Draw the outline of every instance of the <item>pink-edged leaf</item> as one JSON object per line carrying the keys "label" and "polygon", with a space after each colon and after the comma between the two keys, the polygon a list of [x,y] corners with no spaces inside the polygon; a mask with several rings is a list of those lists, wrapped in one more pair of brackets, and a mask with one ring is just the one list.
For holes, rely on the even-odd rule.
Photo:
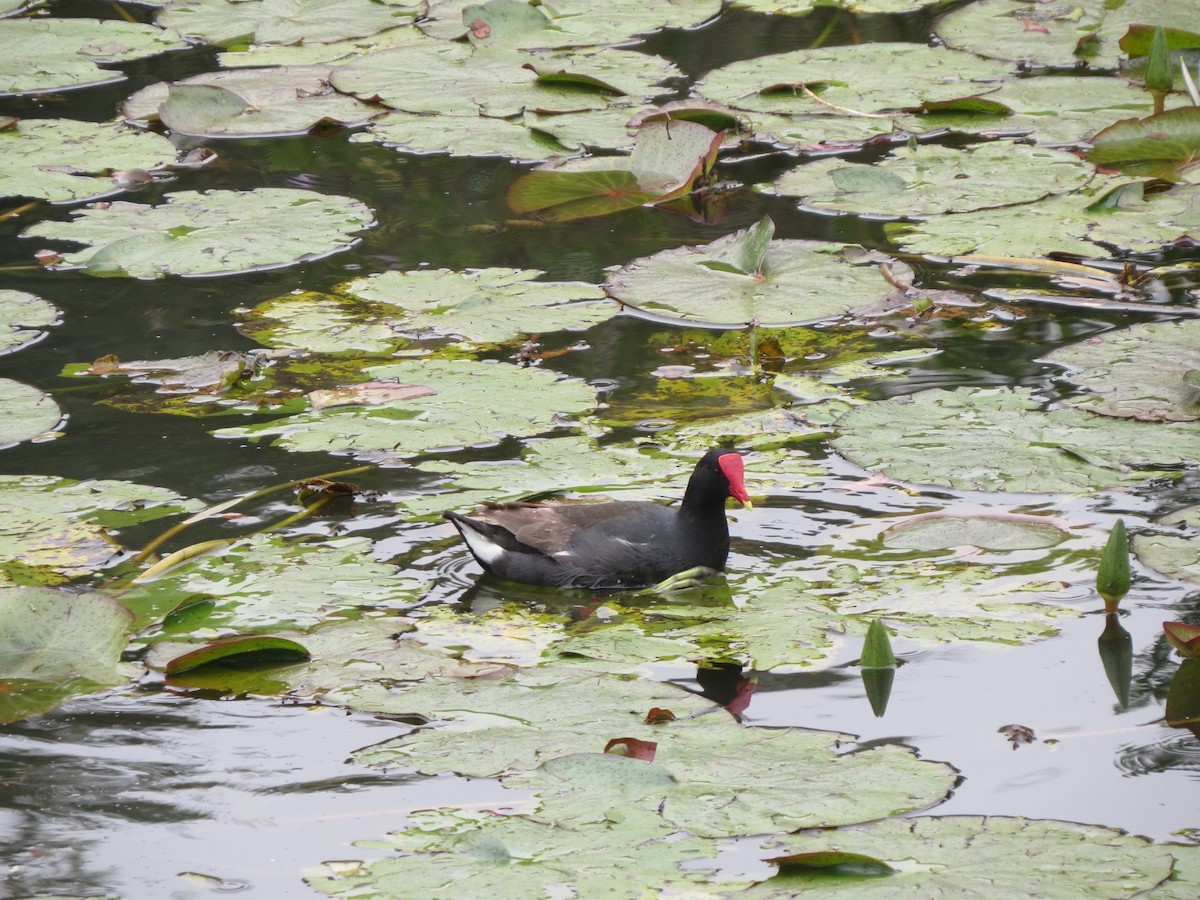
{"label": "pink-edged leaf", "polygon": [[606,744],[604,752],[650,762],[654,760],[658,743],[627,737],[612,739]]}

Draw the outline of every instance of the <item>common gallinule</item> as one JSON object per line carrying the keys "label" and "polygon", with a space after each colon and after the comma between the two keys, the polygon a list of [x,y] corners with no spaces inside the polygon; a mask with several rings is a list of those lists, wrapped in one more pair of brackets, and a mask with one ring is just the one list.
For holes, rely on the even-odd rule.
{"label": "common gallinule", "polygon": [[444,514],[458,529],[475,559],[488,573],[515,582],[595,589],[623,589],[649,586],[696,567],[723,570],[729,550],[729,535],[724,502],[730,495],[751,509],[743,478],[743,461],[738,452],[712,449],[697,463],[678,509],[646,501],[622,501],[593,504],[553,502],[485,504],[485,510],[472,518],[451,511]]}

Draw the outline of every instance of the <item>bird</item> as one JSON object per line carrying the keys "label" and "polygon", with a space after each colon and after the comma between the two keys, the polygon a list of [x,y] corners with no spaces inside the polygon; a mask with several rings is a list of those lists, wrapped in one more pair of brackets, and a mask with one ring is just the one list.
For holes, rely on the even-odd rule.
{"label": "bird", "polygon": [[618,590],[648,587],[694,569],[724,570],[730,542],[725,506],[730,495],[747,509],[753,508],[744,484],[744,460],[736,451],[712,449],[697,462],[679,507],[670,507],[648,501],[616,501],[600,503],[574,503],[558,501],[497,503],[485,502],[483,510],[472,517],[448,510],[443,516],[456,527],[474,558],[485,571],[504,580],[529,584],[602,590]]}

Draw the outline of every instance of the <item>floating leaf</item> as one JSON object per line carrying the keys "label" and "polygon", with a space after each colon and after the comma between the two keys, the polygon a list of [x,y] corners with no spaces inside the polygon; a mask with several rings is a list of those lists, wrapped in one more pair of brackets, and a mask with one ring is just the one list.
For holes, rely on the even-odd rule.
{"label": "floating leaf", "polygon": [[110,174],[116,170],[138,169],[153,170],[175,161],[175,147],[160,135],[138,133],[117,125],[58,119],[26,119],[0,131],[0,196],[41,198],[53,203],[91,200],[119,191]]}
{"label": "floating leaf", "polygon": [[124,102],[122,109],[125,118],[142,122],[158,120],[173,133],[214,136],[261,136],[305,133],[319,123],[330,122],[351,126],[364,123],[382,111],[358,100],[333,91],[328,84],[329,66],[293,66],[269,69],[238,70],[200,74],[178,82],[153,84],[135,93]]}
{"label": "floating leaf", "polygon": [[34,439],[55,429],[63,418],[62,411],[50,396],[37,388],[11,379],[0,378],[0,448],[9,447],[22,442]]}
{"label": "floating leaf", "polygon": [[[900,43],[873,43],[789,52],[735,62],[712,71],[697,83],[696,90],[704,97],[737,109],[786,114],[829,112],[831,105],[844,113],[877,113],[921,106],[924,102],[949,100],[974,96],[1010,72],[1009,66],[955,50]],[[820,98],[814,100],[805,89]]]}
{"label": "floating leaf", "polygon": [[6,49],[0,61],[0,94],[34,93],[121,81],[126,77],[118,71],[102,69],[100,65],[129,61],[184,47],[175,37],[149,25],[122,21],[78,18],[13,18],[0,21],[0,45]]}
{"label": "floating leaf", "polygon": [[369,0],[295,0],[285,3],[247,3],[236,0],[171,0],[157,13],[156,22],[184,37],[220,45],[239,43],[266,45],[317,44],[368,36],[411,22],[422,10],[422,4],[380,3]]}
{"label": "floating leaf", "polygon": [[[1155,523],[1163,528],[1158,531],[1148,531],[1135,534],[1132,540],[1132,549],[1142,563],[1167,576],[1200,584],[1200,543],[1186,530],[1200,528],[1200,504],[1182,508],[1160,518]],[[1168,529],[1172,526],[1181,530],[1181,534],[1177,536],[1170,534]]]}
{"label": "floating leaf", "polygon": [[1092,146],[1087,155],[1088,160],[1097,165],[1112,165],[1149,160],[1192,161],[1200,152],[1200,107],[1182,107],[1140,119],[1123,119],[1096,133],[1091,141]]}
{"label": "floating leaf", "polygon": [[506,436],[532,436],[566,424],[563,417],[584,413],[595,405],[595,391],[580,379],[560,379],[548,370],[470,361],[420,360],[364,370],[368,378],[429,387],[438,393],[382,407],[360,408],[340,407],[320,412],[307,412],[270,422],[216,431],[217,436],[252,439],[275,438],[278,445],[296,451],[350,452],[359,458],[391,462],[435,449],[491,444]]}
{"label": "floating leaf", "polygon": [[47,333],[42,328],[59,324],[59,311],[53,304],[33,294],[18,290],[0,289],[0,355],[10,353],[41,340]]}
{"label": "floating leaf", "polygon": [[1142,323],[1103,333],[1084,342],[1069,344],[1048,354],[1046,360],[1069,367],[1066,378],[1089,392],[1068,397],[1065,401],[1078,408],[1106,415],[1138,419],[1142,421],[1195,421],[1200,418],[1200,388],[1189,381],[1189,373],[1200,374],[1200,361],[1194,352],[1200,337],[1200,321]]}
{"label": "floating leaf", "polygon": [[407,608],[424,593],[424,583],[398,577],[396,568],[369,559],[370,541],[361,537],[336,538],[321,544],[291,544],[278,537],[261,536],[231,545],[220,553],[197,557],[153,580],[135,586],[121,595],[122,602],[137,614],[139,622],[156,621],[182,605],[205,599],[212,601],[202,616],[163,630],[160,636],[177,638],[199,632],[210,636],[222,628],[242,633],[309,627],[366,607]]}
{"label": "floating leaf", "polygon": [[851,307],[894,290],[891,284],[880,274],[874,256],[857,257],[836,247],[811,241],[771,240],[759,266],[762,274],[737,274],[749,256],[754,255],[760,233],[746,228],[706,245],[671,249],[629,263],[610,276],[603,286],[619,302],[659,315],[675,315],[689,322],[732,328],[755,324],[778,327],[842,315]]}
{"label": "floating leaf", "polygon": [[[1066,822],[994,816],[899,817],[850,828],[790,835],[772,843],[772,852],[805,853],[833,851],[864,854],[892,865],[896,873],[886,878],[863,874],[819,879],[797,873],[777,876],[744,893],[748,897],[783,897],[806,891],[819,891],[823,895],[862,898],[908,896],[968,896],[977,894],[1094,897],[1125,896],[1150,889],[1169,875],[1173,864],[1170,848],[1112,829]],[[1019,855],[1023,865],[1012,864]]]}
{"label": "floating leaf", "polygon": [[912,517],[886,529],[882,535],[883,545],[890,548],[922,550],[936,550],[964,546],[1003,551],[1037,549],[1053,547],[1071,536],[1056,524],[1032,516],[1002,515],[984,515],[962,516],[949,513],[933,513]]}
{"label": "floating leaf", "polygon": [[958,150],[934,145],[895,149],[890,157],[869,165],[833,159],[811,161],[784,174],[773,183],[777,193],[800,196],[805,205],[824,209],[899,217],[927,216],[947,212],[956,213],[1034,201],[1049,195],[1074,191],[1089,181],[1094,170],[1071,153],[1009,142],[994,142]]}
{"label": "floating leaf", "polygon": [[47,588],[0,586],[0,723],[7,724],[50,709],[73,695],[89,693],[127,681],[131,674],[119,663],[132,625],[132,616],[118,602],[97,593],[74,593]]}
{"label": "floating leaf", "polygon": [[372,212],[358,200],[294,189],[263,188],[247,191],[180,192],[166,195],[158,207],[120,201],[79,211],[71,222],[45,221],[28,228],[21,236],[51,238],[89,245],[87,249],[64,255],[63,268],[81,268],[88,274],[104,276],[160,277],[167,274],[217,275],[290,265],[342,251],[355,243],[355,233],[374,224]]}
{"label": "floating leaf", "polygon": [[833,440],[834,449],[865,469],[886,471],[889,476],[911,482],[941,484],[960,489],[1041,492],[1093,490],[1149,480],[1200,454],[1200,429],[1188,423],[1149,425],[1089,415],[1070,408],[1042,411],[1030,391],[1023,389],[963,388],[955,391],[929,390],[907,397],[875,402],[851,409],[838,420],[840,435]]}

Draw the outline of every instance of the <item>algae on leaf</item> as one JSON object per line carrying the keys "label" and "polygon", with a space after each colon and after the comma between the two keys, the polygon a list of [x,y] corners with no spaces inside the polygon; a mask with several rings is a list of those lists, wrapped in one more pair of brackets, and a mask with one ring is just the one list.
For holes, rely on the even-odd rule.
{"label": "algae on leaf", "polygon": [[287,188],[260,188],[248,191],[213,190],[204,192],[186,191],[166,195],[157,207],[121,201],[76,212],[71,222],[45,221],[26,229],[21,236],[70,241],[87,245],[86,249],[66,254],[60,268],[81,269],[87,274],[106,277],[123,276],[147,278],[169,275],[218,275],[291,265],[345,250],[357,242],[356,233],[375,224],[371,210],[356,199]]}

